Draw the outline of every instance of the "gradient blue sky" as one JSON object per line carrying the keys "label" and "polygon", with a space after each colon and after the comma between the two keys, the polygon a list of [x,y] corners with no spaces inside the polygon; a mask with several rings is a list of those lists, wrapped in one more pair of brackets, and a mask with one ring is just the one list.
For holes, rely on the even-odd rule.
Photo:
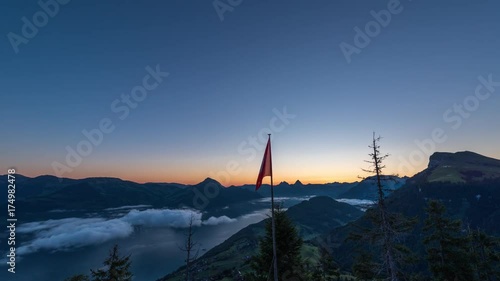
{"label": "gradient blue sky", "polygon": [[[382,150],[392,155],[387,162],[387,172],[411,175],[426,167],[429,152],[421,153],[414,141],[430,138],[434,128],[441,128],[447,136],[446,141],[435,146],[432,151],[454,151],[469,150],[500,159],[500,86],[454,130],[457,121],[447,122],[442,118],[445,112],[474,93],[480,76],[492,75],[494,81],[500,81],[500,3],[496,1],[401,1],[402,12],[392,16],[391,23],[348,63],[338,45],[342,42],[353,44],[356,25],[362,29],[374,18],[369,11],[387,9],[388,1],[275,1],[245,0],[221,21],[211,1],[73,1],[59,7],[59,12],[26,44],[21,44],[16,55],[8,39],[9,31],[21,35],[22,17],[30,19],[41,9],[36,1],[3,1],[0,5],[0,30],[3,35],[0,45],[0,93],[3,103],[0,113],[0,175],[12,166],[24,175],[56,174],[52,166],[55,161],[65,165],[66,145],[75,148],[84,138],[81,131],[97,128],[101,119],[110,118],[116,127],[79,165],[62,176],[67,177],[113,176],[136,181],[171,181],[195,183],[210,175],[227,185],[254,182],[260,165],[263,149],[259,146],[254,157],[245,141],[267,127],[274,116],[273,109],[284,109],[297,116],[281,131],[273,133],[273,158],[275,181],[331,182],[356,180],[366,166],[364,162],[373,131],[383,135]],[[149,64],[171,74],[123,121],[110,108],[111,103],[141,83]],[[413,156],[413,164],[403,169],[401,164]]]}

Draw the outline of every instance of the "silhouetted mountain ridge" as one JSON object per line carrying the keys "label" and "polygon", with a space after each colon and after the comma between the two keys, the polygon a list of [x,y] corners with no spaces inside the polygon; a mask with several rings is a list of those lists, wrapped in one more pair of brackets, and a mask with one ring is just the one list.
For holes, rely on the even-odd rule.
{"label": "silhouetted mountain ridge", "polygon": [[[261,198],[260,194],[240,188],[226,188],[216,181],[208,178],[197,184],[189,186],[179,186],[178,184],[152,183],[141,184],[116,178],[100,177],[95,177],[76,180],[72,179],[61,179],[51,176],[43,176],[32,178],[16,175],[16,191],[19,214],[25,215],[26,219],[43,219],[42,214],[52,210],[74,210],[97,211],[109,208],[133,205],[150,205],[155,208],[188,208],[208,210],[226,207],[230,203],[247,202]],[[3,174],[0,178],[0,184],[6,185],[7,181],[7,176]]]}

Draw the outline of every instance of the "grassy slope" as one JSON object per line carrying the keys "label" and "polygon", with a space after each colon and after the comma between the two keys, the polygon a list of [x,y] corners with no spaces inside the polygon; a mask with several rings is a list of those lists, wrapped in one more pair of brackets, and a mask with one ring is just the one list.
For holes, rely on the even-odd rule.
{"label": "grassy slope", "polygon": [[430,160],[429,169],[432,170],[430,175],[428,177],[428,182],[442,182],[463,183],[475,181],[480,181],[500,177],[500,160],[490,158],[474,153],[465,151],[467,152],[449,153],[436,153],[431,156]]}

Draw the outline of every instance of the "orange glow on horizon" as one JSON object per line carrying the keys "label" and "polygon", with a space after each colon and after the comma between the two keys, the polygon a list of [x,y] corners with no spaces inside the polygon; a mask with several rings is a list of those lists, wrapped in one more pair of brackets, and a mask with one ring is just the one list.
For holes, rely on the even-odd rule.
{"label": "orange glow on horizon", "polygon": [[[195,174],[173,177],[167,177],[162,173],[147,173],[135,174],[125,171],[110,171],[106,172],[102,171],[96,172],[84,171],[80,170],[62,177],[66,178],[79,179],[98,177],[118,178],[126,181],[130,181],[138,183],[177,183],[189,185],[193,185],[201,182],[207,178],[212,178],[216,180],[226,187],[232,186],[251,185],[255,184],[257,176],[256,174],[239,175],[231,178],[228,180],[222,176],[212,175]],[[275,175],[273,179],[274,186],[282,182],[293,184],[298,180],[303,184],[322,184],[338,182],[356,182],[361,180],[358,176],[365,176],[362,172],[354,174],[348,173],[336,177],[316,176],[307,176],[304,171],[302,175],[282,177]],[[44,175],[53,175],[52,173],[36,169],[30,171],[22,169],[17,169],[17,173],[32,178]],[[265,177],[262,184],[270,184],[270,177]]]}
{"label": "orange glow on horizon", "polygon": [[[61,176],[66,178],[79,179],[94,177],[111,177],[139,183],[153,182],[158,183],[179,183],[189,185],[197,184],[208,178],[212,178],[227,187],[231,186],[252,185],[256,182],[261,160],[256,157],[251,161],[241,160],[236,157],[229,156],[214,160],[203,158],[157,159],[153,158],[143,159],[138,159],[133,162],[108,159],[89,160],[71,171]],[[370,175],[362,170],[362,168],[368,169],[370,165],[362,161],[367,158],[361,152],[358,156],[347,156],[338,154],[333,157],[325,157],[321,155],[307,154],[298,155],[290,154],[278,154],[279,156],[273,159],[273,182],[276,186],[281,182],[285,181],[291,185],[298,180],[304,184],[321,184],[337,182],[356,182]],[[13,166],[19,174],[31,177],[36,177],[42,175],[55,175],[54,171],[51,166],[46,163],[31,163],[21,166]],[[388,158],[385,163],[388,168],[384,170],[384,174],[396,174],[400,176],[411,176],[427,168],[427,160],[409,170],[398,172],[401,163],[398,156]],[[236,169],[226,167],[232,161],[238,164]],[[265,177],[263,183],[270,184],[270,177]],[[493,154],[493,158],[500,158]]]}

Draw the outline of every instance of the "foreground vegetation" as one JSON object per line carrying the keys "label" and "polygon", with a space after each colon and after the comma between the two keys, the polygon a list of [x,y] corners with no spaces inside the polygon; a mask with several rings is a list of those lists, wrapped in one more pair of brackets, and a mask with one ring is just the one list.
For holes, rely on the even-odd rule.
{"label": "foreground vegetation", "polygon": [[[440,182],[435,180],[442,176],[441,166],[456,167],[455,163],[431,163],[432,167],[412,178],[404,191],[386,198],[384,181],[392,178],[382,174],[383,162],[387,155],[380,154],[379,139],[374,138],[371,147],[369,172],[373,175],[378,191],[378,202],[358,219],[352,210],[342,209],[341,213],[355,216],[356,222],[347,224],[346,218],[337,224],[330,224],[328,219],[338,211],[345,207],[333,205],[323,198],[318,198],[303,202],[300,208],[291,207],[287,212],[279,208],[275,211],[277,242],[278,280],[286,281],[297,280],[336,281],[353,280],[360,281],[367,280],[416,281],[431,280],[448,281],[500,281],[500,243],[497,237],[490,235],[497,233],[498,193],[500,181],[480,171],[483,164],[481,159],[470,160],[470,154],[464,153],[459,156],[466,157],[467,167],[473,166],[475,171],[459,170],[452,174],[464,181]],[[271,280],[273,275],[272,235],[270,219],[242,230],[200,258],[187,252],[187,266],[159,280],[165,281],[187,280],[217,280],[258,281]],[[91,272],[91,276],[79,275],[66,280],[70,281],[98,281],[109,280],[126,281],[131,280],[129,257],[120,257],[115,246],[102,269]],[[328,230],[336,237],[325,242],[318,238]],[[493,166],[500,167],[499,163],[488,161],[486,170],[493,171]],[[189,234],[185,250],[192,249],[193,237]],[[464,196],[475,198],[464,201]],[[468,212],[468,206],[475,207]],[[304,225],[304,221],[313,223]],[[217,255],[218,259],[209,258]]]}

